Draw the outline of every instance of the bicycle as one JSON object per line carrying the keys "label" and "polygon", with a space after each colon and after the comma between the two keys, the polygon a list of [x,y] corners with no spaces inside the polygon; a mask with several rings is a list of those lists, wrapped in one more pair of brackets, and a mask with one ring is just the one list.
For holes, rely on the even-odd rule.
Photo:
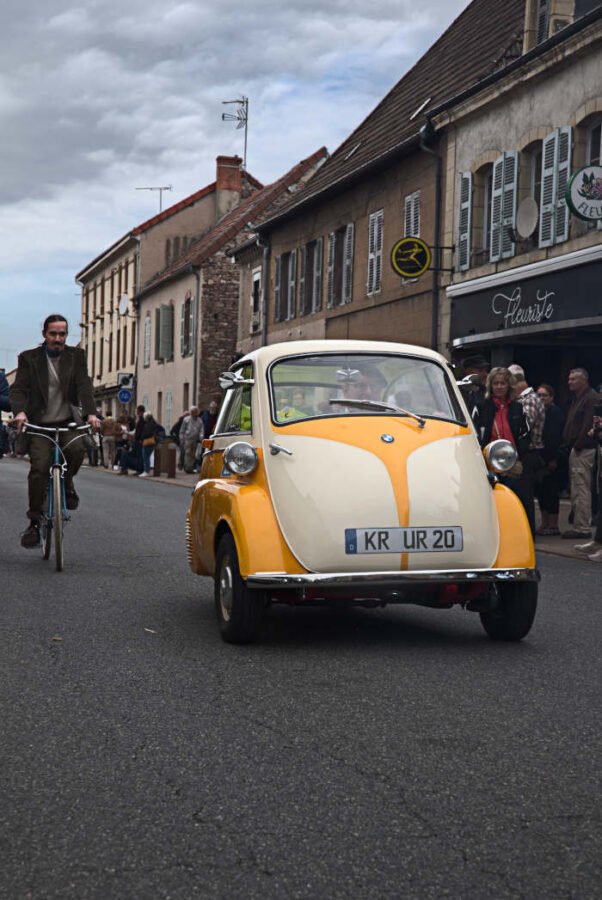
{"label": "bicycle", "polygon": [[[23,426],[23,430],[32,432],[51,441],[54,445],[53,455],[49,471],[49,479],[47,495],[47,508],[40,522],[42,555],[44,560],[48,560],[51,553],[52,539],[54,534],[55,557],[56,571],[62,571],[64,566],[63,531],[64,523],[70,521],[66,503],[65,475],[67,467],[64,451],[68,446],[91,432],[90,426],[86,425],[66,427],[53,426],[49,427],[36,425],[28,422]],[[61,448],[59,444],[59,434],[73,431],[80,432]],[[52,438],[49,433],[55,433]]]}

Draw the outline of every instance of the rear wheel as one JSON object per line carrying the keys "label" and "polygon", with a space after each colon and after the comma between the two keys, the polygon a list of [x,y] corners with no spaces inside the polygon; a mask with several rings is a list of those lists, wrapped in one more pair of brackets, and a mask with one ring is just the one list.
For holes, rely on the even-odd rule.
{"label": "rear wheel", "polygon": [[501,584],[496,587],[498,598],[498,605],[493,611],[480,613],[481,622],[488,636],[494,640],[511,641],[519,641],[527,635],[533,623],[537,607],[538,586],[536,582],[517,582],[508,584]]}
{"label": "rear wheel", "polygon": [[53,523],[52,531],[54,532],[56,571],[62,571],[64,562],[63,549],[63,520],[62,497],[62,482],[60,469],[58,467],[53,469],[52,478],[52,485],[53,495],[52,499]]}
{"label": "rear wheel", "polygon": [[249,643],[257,640],[266,604],[266,592],[249,589],[240,574],[236,547],[232,534],[225,534],[219,542],[216,559],[216,570],[214,582],[216,611],[221,635],[226,642],[235,643]]}

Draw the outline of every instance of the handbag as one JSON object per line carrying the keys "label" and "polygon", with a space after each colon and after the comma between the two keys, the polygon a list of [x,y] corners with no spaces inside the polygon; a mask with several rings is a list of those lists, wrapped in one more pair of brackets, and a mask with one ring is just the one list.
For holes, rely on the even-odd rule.
{"label": "handbag", "polygon": [[143,446],[155,446],[156,442],[154,436],[149,436],[151,437],[144,438],[142,442]]}

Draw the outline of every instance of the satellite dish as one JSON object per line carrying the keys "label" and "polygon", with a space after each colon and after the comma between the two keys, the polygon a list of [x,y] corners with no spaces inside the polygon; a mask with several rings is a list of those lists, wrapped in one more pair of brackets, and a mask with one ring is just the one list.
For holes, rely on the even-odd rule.
{"label": "satellite dish", "polygon": [[128,295],[124,293],[120,296],[119,303],[119,311],[120,315],[126,315],[128,311],[129,303],[129,299]]}
{"label": "satellite dish", "polygon": [[539,210],[537,202],[531,197],[526,197],[521,202],[517,210],[516,223],[516,230],[519,236],[526,239],[532,235],[537,226],[539,215]]}

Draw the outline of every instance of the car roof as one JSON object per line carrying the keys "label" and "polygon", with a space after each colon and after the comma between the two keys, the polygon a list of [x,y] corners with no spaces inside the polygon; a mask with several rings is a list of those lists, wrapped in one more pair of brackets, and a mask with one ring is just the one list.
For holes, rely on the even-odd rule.
{"label": "car roof", "polygon": [[261,367],[266,367],[276,360],[291,356],[305,355],[315,353],[378,353],[383,354],[392,353],[416,356],[435,361],[439,363],[447,364],[446,358],[437,352],[421,346],[391,342],[359,340],[339,340],[304,340],[272,344],[261,347],[247,353],[233,364],[230,368],[237,368],[246,363],[251,362],[257,364]]}

